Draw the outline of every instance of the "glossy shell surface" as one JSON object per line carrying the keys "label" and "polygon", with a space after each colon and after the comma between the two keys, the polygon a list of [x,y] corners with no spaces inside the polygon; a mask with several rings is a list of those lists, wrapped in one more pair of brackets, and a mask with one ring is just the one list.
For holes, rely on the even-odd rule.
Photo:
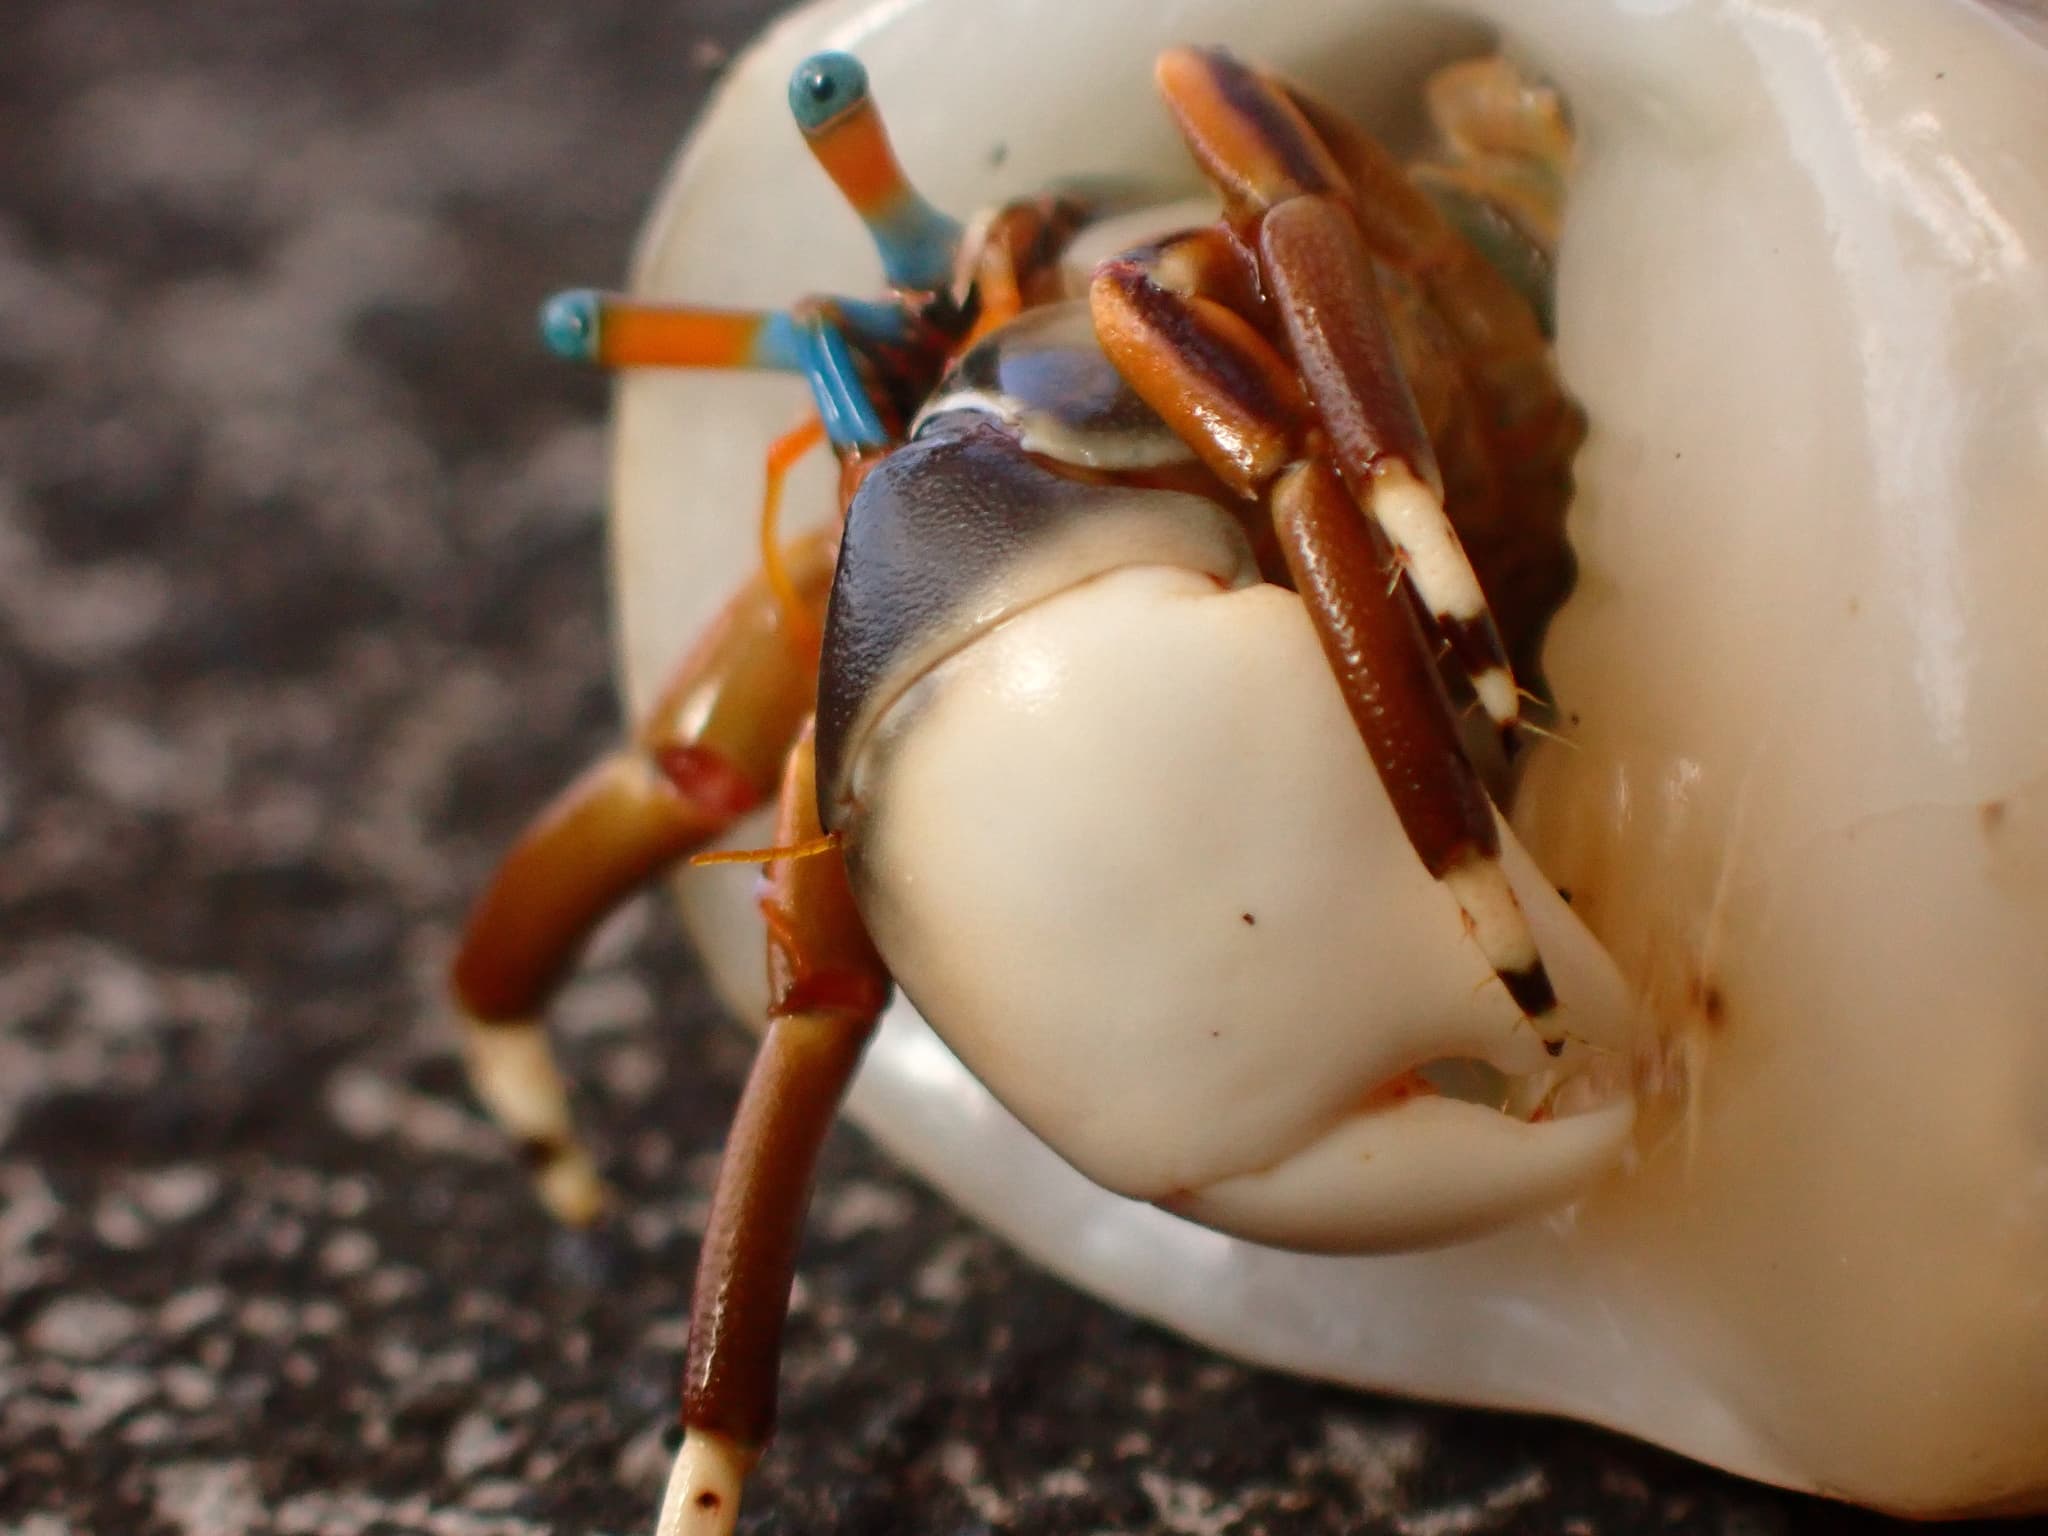
{"label": "glossy shell surface", "polygon": [[[1747,1475],[1917,1514],[2048,1506],[2048,614],[2037,593],[2048,559],[2048,32],[2037,10],[1918,0],[1520,0],[1461,6],[1186,3],[1111,7],[905,0],[801,12],[735,66],[655,211],[635,271],[641,288],[700,301],[777,306],[806,291],[873,289],[874,257],[786,122],[782,78],[811,49],[851,48],[865,59],[907,167],[933,200],[958,212],[1083,173],[1189,191],[1189,173],[1150,88],[1150,58],[1169,42],[1218,40],[1303,79],[1399,143],[1413,139],[1417,85],[1432,65],[1502,45],[1564,87],[1583,145],[1559,265],[1560,359],[1592,422],[1571,526],[1582,578],[1546,653],[1574,746],[1540,749],[1515,814],[1517,830],[1658,1018],[1665,1089],[1629,1164],[1570,1210],[1461,1247],[1375,1259],[1306,1258],[1237,1242],[1095,1189],[1016,1124],[900,1003],[871,1054],[850,1110],[878,1139],[1045,1264],[1097,1293],[1246,1358],[1430,1398],[1554,1411],[1609,1425]],[[635,376],[620,388],[615,496],[624,671],[637,708],[752,557],[762,447],[804,407],[788,380]],[[748,872],[699,871],[682,882],[686,920],[736,1009],[751,1014],[763,990]],[[828,507],[828,478],[817,464],[794,494]]]}

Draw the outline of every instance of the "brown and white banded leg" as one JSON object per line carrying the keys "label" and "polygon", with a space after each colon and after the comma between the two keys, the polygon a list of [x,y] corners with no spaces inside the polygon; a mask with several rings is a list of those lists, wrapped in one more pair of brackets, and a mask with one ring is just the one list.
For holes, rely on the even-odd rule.
{"label": "brown and white banded leg", "polygon": [[1476,771],[1458,744],[1455,715],[1425,639],[1398,587],[1399,565],[1377,519],[1362,518],[1333,466],[1311,442],[1319,436],[1288,361],[1240,316],[1207,297],[1186,298],[1153,284],[1138,263],[1110,262],[1097,276],[1093,298],[1099,339],[1131,386],[1189,441],[1225,482],[1249,494],[1268,492],[1281,546],[1370,755],[1419,855],[1460,905],[1489,964],[1545,1037],[1556,1000],[1530,930],[1500,865],[1497,828]]}
{"label": "brown and white banded leg", "polygon": [[[1546,419],[1518,421],[1523,433],[1563,431],[1574,443],[1583,430],[1575,409],[1557,386],[1546,334],[1527,295],[1481,254],[1393,155],[1343,114],[1296,87],[1258,75],[1237,61],[1210,54],[1217,66],[1254,79],[1263,95],[1283,97],[1295,108],[1340,169],[1363,238],[1377,260],[1417,281],[1458,339],[1462,362],[1482,378],[1488,395],[1498,405],[1511,402]],[[1437,100],[1438,86],[1449,86],[1454,94],[1471,71],[1451,69],[1432,82],[1432,110],[1441,128],[1452,136],[1477,108],[1465,100]],[[1551,148],[1558,157],[1550,173],[1560,181],[1570,138],[1559,118],[1549,125],[1566,143]],[[1483,183],[1467,182],[1464,190],[1479,197]],[[1548,419],[1559,413],[1573,418],[1568,424]],[[1425,167],[1426,178],[1437,179],[1437,168]]]}
{"label": "brown and white banded leg", "polygon": [[[468,918],[451,971],[451,990],[463,1020],[466,1056],[478,1098],[520,1149],[544,1203],[559,1220],[583,1226],[601,1215],[606,1199],[593,1164],[573,1132],[563,1083],[542,1025],[542,1014],[595,926],[629,897],[767,798],[813,700],[814,663],[788,634],[788,616],[766,579],[758,576],[739,591],[696,644],[630,744],[589,768],[531,823],[506,856]],[[794,547],[786,567],[804,601],[820,606],[832,571],[832,538],[819,534]]]}
{"label": "brown and white banded leg", "polygon": [[[1431,432],[1446,453],[1447,506],[1487,592],[1518,670],[1535,673],[1542,630],[1571,588],[1574,566],[1564,529],[1574,455],[1585,436],[1587,420],[1558,377],[1549,328],[1556,232],[1571,137],[1555,94],[1525,81],[1499,59],[1453,65],[1431,78],[1430,109],[1452,150],[1455,187],[1441,165],[1407,167],[1344,115],[1283,80],[1266,83],[1292,100],[1343,169],[1359,229],[1393,297],[1427,310],[1428,326],[1407,328],[1404,355],[1427,383]],[[1446,343],[1429,358],[1415,355],[1429,329]]]}
{"label": "brown and white banded leg", "polygon": [[[841,854],[835,847],[771,864],[763,909],[768,919],[770,1003],[767,1026],[722,1157],[697,1275],[683,1393],[683,1438],[657,1523],[658,1536],[722,1536],[733,1529],[742,1485],[773,1432],[782,1335],[799,1241],[819,1150],[888,996],[890,982],[855,907]],[[776,845],[789,849],[820,838],[812,735],[807,728],[791,755],[780,798]]]}
{"label": "brown and white banded leg", "polygon": [[1520,698],[1501,638],[1475,571],[1444,509],[1442,474],[1400,365],[1345,170],[1286,93],[1226,53],[1181,48],[1162,55],[1156,70],[1160,88],[1191,151],[1225,197],[1225,220],[1258,255],[1260,272],[1345,481],[1357,503],[1380,523],[1426,610],[1432,614],[1487,715],[1505,732],[1520,719]]}
{"label": "brown and white banded leg", "polygon": [[1531,931],[1501,863],[1498,827],[1489,801],[1458,739],[1455,718],[1412,609],[1386,581],[1393,559],[1377,527],[1358,518],[1335,473],[1319,459],[1290,466],[1273,486],[1271,505],[1282,548],[1357,728],[1381,774],[1407,835],[1429,872],[1447,887],[1467,919],[1475,940],[1507,990],[1555,1051],[1563,1042],[1546,1024],[1558,1004]]}
{"label": "brown and white banded leg", "polygon": [[[1267,282],[1279,312],[1272,322],[1308,358],[1290,360],[1226,300],[1243,289],[1242,266],[1218,246],[1236,238],[1221,230],[1203,231],[1104,265],[1090,296],[1099,339],[1126,380],[1236,491],[1269,496],[1281,547],[1372,760],[1422,861],[1455,898],[1489,964],[1547,1041],[1559,1043],[1549,1023],[1557,1002],[1527,922],[1500,865],[1497,828],[1476,771],[1457,743],[1455,716],[1427,643],[1399,589],[1402,564],[1391,547],[1423,483],[1412,464],[1428,447],[1391,359],[1369,286],[1322,280],[1327,259],[1314,245],[1344,208],[1328,197],[1302,195],[1263,215],[1258,259],[1278,258],[1287,280]],[[1349,493],[1339,474],[1348,467],[1358,475]]]}

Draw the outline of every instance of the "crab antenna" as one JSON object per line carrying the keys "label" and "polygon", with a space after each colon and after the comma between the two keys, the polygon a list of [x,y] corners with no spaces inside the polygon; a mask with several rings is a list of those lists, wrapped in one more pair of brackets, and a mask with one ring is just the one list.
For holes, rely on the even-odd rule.
{"label": "crab antenna", "polygon": [[813,55],[797,67],[789,83],[790,108],[814,156],[864,222],[878,247],[887,280],[897,288],[935,290],[949,282],[962,234],[959,224],[933,207],[910,185],[891,147],[882,119],[870,96],[865,68],[850,54],[829,52]]}

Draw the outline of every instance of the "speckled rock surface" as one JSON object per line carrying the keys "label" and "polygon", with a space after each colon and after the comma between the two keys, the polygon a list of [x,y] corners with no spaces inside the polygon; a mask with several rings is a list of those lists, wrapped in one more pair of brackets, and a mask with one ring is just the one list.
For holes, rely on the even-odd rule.
{"label": "speckled rock surface", "polygon": [[[617,274],[641,203],[708,85],[770,8],[756,3],[331,0],[164,5],[157,0],[7,0],[0,50],[0,1458],[0,1536],[515,1535],[644,1530],[662,1476],[683,1309],[715,1153],[747,1058],[651,903],[611,926],[561,1012],[588,1119],[628,1204],[608,1242],[551,1234],[462,1088],[436,984],[463,901],[526,813],[614,730],[601,576],[602,387],[544,360],[528,339],[532,302],[553,285]],[[845,1132],[830,1147],[791,1329],[783,1438],[759,1477],[747,1529],[852,1532],[1552,1532],[1877,1530],[1883,1522],[1742,1484],[1582,1428],[1383,1402],[1245,1370],[1104,1310],[1040,1276]]]}

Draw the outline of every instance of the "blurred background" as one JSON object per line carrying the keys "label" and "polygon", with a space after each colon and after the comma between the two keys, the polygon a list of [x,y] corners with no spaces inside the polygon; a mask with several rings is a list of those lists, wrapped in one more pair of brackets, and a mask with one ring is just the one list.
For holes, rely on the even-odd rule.
{"label": "blurred background", "polygon": [[[559,1013],[589,1128],[626,1199],[619,1227],[598,1241],[552,1233],[462,1087],[438,980],[466,899],[525,816],[616,731],[604,605],[602,384],[543,358],[530,336],[534,303],[552,287],[619,277],[641,204],[730,56],[781,7],[744,0],[300,0],[278,3],[7,0],[0,26],[0,1536],[513,1535],[647,1530],[666,1464],[683,1317],[715,1154],[748,1057],[652,901],[612,925]],[[789,1335],[782,1435],[748,1505],[748,1529],[838,1531],[1559,1533],[1877,1531],[1886,1523],[1751,1486],[1577,1427],[1384,1402],[1249,1371],[1107,1311],[1046,1280],[844,1131],[829,1149]]]}

